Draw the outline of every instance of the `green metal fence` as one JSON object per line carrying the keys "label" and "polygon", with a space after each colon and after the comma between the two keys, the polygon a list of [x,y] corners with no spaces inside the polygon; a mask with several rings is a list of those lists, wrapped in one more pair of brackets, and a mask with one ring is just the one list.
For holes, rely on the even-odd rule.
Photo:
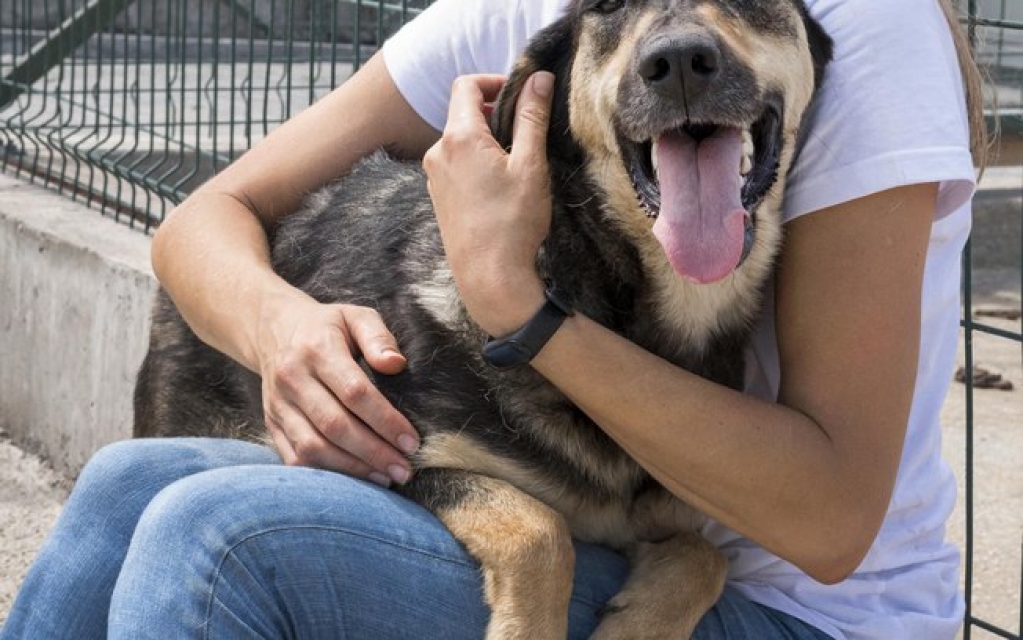
{"label": "green metal fence", "polygon": [[[428,0],[3,0],[0,4],[0,170],[41,183],[147,232],[197,185],[238,156],[280,122],[328,92],[368,58],[389,34],[428,4]],[[978,524],[983,522],[979,499],[984,495],[985,468],[978,464],[988,425],[978,419],[978,410],[986,401],[971,375],[965,375],[963,433],[965,588],[968,607],[963,636],[1019,638],[1022,625],[1023,549],[991,549]],[[1023,147],[1023,0],[967,0],[962,8],[980,59],[990,68],[992,96],[998,96],[1000,129]],[[970,244],[964,259],[963,347],[966,372],[974,370],[978,342],[995,340],[1023,354],[1018,312],[1018,283],[1015,321],[1011,314],[996,320],[982,314],[975,287],[980,253]],[[994,618],[983,607],[989,586],[977,581],[977,568],[985,561],[1019,563],[1020,579],[1014,586],[1017,620],[1005,619],[1004,609]],[[1023,168],[1019,180],[1010,187],[1019,206],[1005,215],[1023,217]],[[1015,248],[1015,273],[1019,275],[1022,246]],[[1017,415],[1014,427],[1023,430],[1023,415]],[[1018,530],[1015,544],[1023,544]]]}
{"label": "green metal fence", "polygon": [[[996,163],[1010,165],[992,169],[994,186],[975,200],[975,232],[964,253],[962,335],[964,397],[963,434],[965,441],[963,516],[965,556],[963,580],[967,607],[963,639],[997,637],[1019,640],[1023,630],[1023,514],[989,513],[1006,508],[1001,500],[991,495],[993,485],[1007,494],[1018,495],[1023,486],[999,486],[983,463],[991,459],[991,442],[999,443],[998,433],[1008,429],[1023,430],[1023,402],[1018,402],[1008,413],[983,411],[993,392],[982,375],[973,375],[981,358],[995,350],[1005,353],[1016,351],[1023,363],[1023,325],[1020,316],[1020,295],[1023,290],[1023,197],[1023,153],[1023,27],[1023,3],[1018,0],[972,0],[962,3],[973,49],[989,76],[990,115],[991,129],[1001,134],[1000,145],[996,146]],[[1015,583],[985,584],[976,577],[984,571],[1000,564],[1005,569],[1018,565]],[[1016,617],[1004,607],[990,610],[990,590],[1001,588],[1015,593]],[[993,517],[1008,517],[1014,528],[993,534],[985,529]],[[1001,305],[990,306],[993,292],[1015,298],[1015,309]],[[994,290],[982,275],[1001,270],[1005,270]],[[1022,451],[1016,451],[1015,464],[1019,468]],[[994,203],[981,201],[984,196],[993,194]],[[1002,260],[992,260],[992,254],[1004,256]],[[1003,592],[999,594],[1003,601],[1010,601]]]}
{"label": "green metal fence", "polygon": [[427,4],[428,0],[49,0],[3,0],[0,11],[0,168],[52,187],[146,229],[159,222],[171,206],[281,122],[335,87],[376,50],[376,45]]}

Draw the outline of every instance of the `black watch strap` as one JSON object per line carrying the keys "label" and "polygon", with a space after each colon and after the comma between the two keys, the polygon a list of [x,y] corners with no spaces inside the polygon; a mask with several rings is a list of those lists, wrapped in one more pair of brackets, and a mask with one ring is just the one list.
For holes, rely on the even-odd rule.
{"label": "black watch strap", "polygon": [[532,318],[517,331],[503,338],[497,339],[492,338],[484,345],[482,354],[485,361],[492,366],[499,369],[508,369],[529,363],[539,352],[561,325],[565,318],[574,314],[572,297],[548,279],[545,290],[545,302]]}

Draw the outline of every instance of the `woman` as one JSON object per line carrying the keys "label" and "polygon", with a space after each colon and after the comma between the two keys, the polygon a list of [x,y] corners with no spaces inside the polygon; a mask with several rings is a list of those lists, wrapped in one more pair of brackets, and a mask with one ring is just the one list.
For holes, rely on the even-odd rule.
{"label": "woman", "polygon": [[[561,14],[568,0],[496,3],[479,0],[442,0],[409,25],[343,87],[286,124],[189,198],[163,224],[152,245],[157,274],[199,336],[262,376],[267,426],[285,465],[259,446],[208,440],[129,442],[103,449],[90,463],[20,593],[2,637],[296,637],[480,637],[487,618],[475,565],[426,512],[375,486],[407,481],[414,428],[371,387],[352,357],[360,355],[381,372],[398,372],[405,361],[374,311],[346,305],[321,305],[277,279],[269,267],[265,229],[298,206],[303,194],[345,173],[354,161],[378,147],[424,161],[449,261],[470,314],[493,336],[517,329],[542,302],[532,264],[549,216],[542,157],[550,77],[535,75],[518,108],[522,143],[506,156],[488,135],[483,114],[501,82],[491,75],[454,79],[466,73],[504,73],[531,34]],[[955,481],[940,456],[938,412],[951,375],[958,329],[958,256],[968,231],[974,175],[970,140],[982,145],[976,77],[949,10],[934,1],[812,0],[807,8],[836,42],[835,56],[812,114],[810,136],[792,172],[786,199],[786,246],[751,351],[746,394],[724,389],[675,368],[577,314],[566,321],[531,364],[589,414],[666,487],[713,519],[703,532],[730,560],[726,594],[697,627],[696,638],[952,638],[961,622],[958,552],[944,540],[944,525],[955,498]],[[613,552],[579,543],[571,618],[571,637],[586,637],[624,576],[626,562]]]}

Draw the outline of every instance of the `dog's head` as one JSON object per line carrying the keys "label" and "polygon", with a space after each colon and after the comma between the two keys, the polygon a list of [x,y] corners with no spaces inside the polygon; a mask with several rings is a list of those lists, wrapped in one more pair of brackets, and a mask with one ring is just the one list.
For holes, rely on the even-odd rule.
{"label": "dog's head", "polygon": [[707,285],[734,277],[765,278],[780,237],[779,212],[785,177],[796,150],[802,120],[831,54],[831,41],[798,0],[576,0],[565,17],[537,35],[509,79],[495,114],[494,132],[502,143],[510,144],[515,98],[529,74],[542,68],[558,75],[548,150],[553,159],[578,159],[625,231],[631,235],[648,263],[661,262],[666,278]]}

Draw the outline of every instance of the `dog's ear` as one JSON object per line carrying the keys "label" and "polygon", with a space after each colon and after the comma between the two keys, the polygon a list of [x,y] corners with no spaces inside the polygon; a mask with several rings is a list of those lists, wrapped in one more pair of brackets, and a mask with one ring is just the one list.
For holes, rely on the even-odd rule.
{"label": "dog's ear", "polygon": [[833,40],[816,20],[809,15],[807,9],[803,6],[803,18],[814,69],[815,88],[819,89],[823,80],[826,67],[833,57]]}
{"label": "dog's ear", "polygon": [[510,148],[517,101],[526,81],[533,73],[543,70],[551,72],[556,76],[550,125],[552,131],[568,132],[567,96],[573,51],[574,21],[573,13],[553,23],[537,33],[531,40],[499,94],[491,120],[491,126],[495,139],[506,149]]}

